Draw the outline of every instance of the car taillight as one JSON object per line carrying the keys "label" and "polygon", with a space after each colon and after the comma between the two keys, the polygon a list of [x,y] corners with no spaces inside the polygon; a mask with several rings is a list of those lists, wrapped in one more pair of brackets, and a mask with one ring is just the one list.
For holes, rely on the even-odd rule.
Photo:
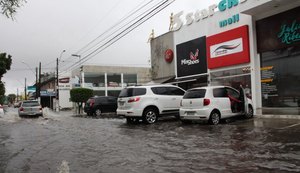
{"label": "car taillight", "polygon": [[128,101],[128,103],[134,102],[138,102],[140,99],[140,97],[133,97],[135,98],[130,98]]}
{"label": "car taillight", "polygon": [[24,108],[22,107],[19,108],[20,111],[24,111]]}
{"label": "car taillight", "polygon": [[203,101],[203,105],[206,106],[208,106],[210,103],[210,99],[204,99]]}
{"label": "car taillight", "polygon": [[180,102],[180,107],[182,107],[182,99]]}
{"label": "car taillight", "polygon": [[90,107],[93,107],[94,103],[95,105],[95,100],[90,100]]}

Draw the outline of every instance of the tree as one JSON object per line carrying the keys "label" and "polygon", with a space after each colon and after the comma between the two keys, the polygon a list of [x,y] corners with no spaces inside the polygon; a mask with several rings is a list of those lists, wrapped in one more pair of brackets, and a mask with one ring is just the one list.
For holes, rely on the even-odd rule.
{"label": "tree", "polygon": [[13,19],[14,17],[15,12],[16,14],[17,9],[23,5],[23,3],[26,3],[26,0],[0,0],[1,13],[7,17],[8,18],[9,18]]}
{"label": "tree", "polygon": [[5,88],[4,84],[1,80],[4,74],[9,70],[10,70],[10,69],[12,62],[11,55],[8,55],[7,57],[6,53],[0,53],[0,96],[3,96],[5,93]]}
{"label": "tree", "polygon": [[79,110],[78,108],[78,112],[80,115],[80,111],[82,107],[82,104],[86,102],[89,98],[93,96],[93,90],[85,88],[75,88],[70,90],[71,101],[77,103]]}
{"label": "tree", "polygon": [[12,104],[15,102],[16,96],[15,94],[9,94],[8,97],[8,102]]}

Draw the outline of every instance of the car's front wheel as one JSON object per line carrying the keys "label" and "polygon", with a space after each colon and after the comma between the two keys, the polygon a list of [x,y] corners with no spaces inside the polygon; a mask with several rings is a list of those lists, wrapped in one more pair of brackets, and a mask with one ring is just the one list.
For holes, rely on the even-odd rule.
{"label": "car's front wheel", "polygon": [[210,116],[209,120],[209,124],[214,125],[216,125],[220,123],[220,113],[217,111],[213,111]]}
{"label": "car's front wheel", "polygon": [[156,110],[152,108],[150,108],[146,109],[143,113],[143,118],[144,122],[148,124],[152,124],[156,122],[158,118],[158,114]]}
{"label": "car's front wheel", "polygon": [[254,113],[252,106],[249,105],[248,110],[247,114],[246,112],[245,114],[245,118],[249,119],[253,117]]}
{"label": "car's front wheel", "polygon": [[97,116],[101,116],[102,112],[100,108],[97,108],[95,111],[95,115]]}

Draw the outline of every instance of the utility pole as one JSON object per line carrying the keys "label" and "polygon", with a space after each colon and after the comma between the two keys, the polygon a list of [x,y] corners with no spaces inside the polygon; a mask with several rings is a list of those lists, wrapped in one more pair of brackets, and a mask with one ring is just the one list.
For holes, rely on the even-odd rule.
{"label": "utility pole", "polygon": [[36,92],[35,97],[37,100],[39,96],[38,95],[38,67],[36,67],[36,90],[35,88]]}
{"label": "utility pole", "polygon": [[58,94],[59,90],[58,87],[59,81],[58,68],[59,64],[59,60],[57,57],[56,68],[56,87],[57,85],[56,90],[56,97],[58,100],[59,94],[59,92]]}
{"label": "utility pole", "polygon": [[25,80],[25,89],[24,87],[25,95],[25,100],[27,100],[27,90],[26,81],[26,77]]}
{"label": "utility pole", "polygon": [[40,92],[41,88],[40,90],[41,84],[41,62],[39,62],[38,78],[37,85],[37,98],[41,97],[40,96]]}

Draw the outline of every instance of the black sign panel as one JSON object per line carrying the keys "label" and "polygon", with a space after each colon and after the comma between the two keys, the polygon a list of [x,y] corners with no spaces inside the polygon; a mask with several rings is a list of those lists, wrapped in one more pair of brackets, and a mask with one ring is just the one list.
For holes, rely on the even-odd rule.
{"label": "black sign panel", "polygon": [[177,60],[177,77],[182,77],[207,73],[207,68],[206,47],[206,37],[202,37],[183,43],[182,43],[176,46]]}
{"label": "black sign panel", "polygon": [[257,37],[258,43],[258,52],[263,52],[281,49],[295,45],[299,45],[300,43],[300,7],[298,7],[293,9],[273,16],[260,20],[256,22]]}

